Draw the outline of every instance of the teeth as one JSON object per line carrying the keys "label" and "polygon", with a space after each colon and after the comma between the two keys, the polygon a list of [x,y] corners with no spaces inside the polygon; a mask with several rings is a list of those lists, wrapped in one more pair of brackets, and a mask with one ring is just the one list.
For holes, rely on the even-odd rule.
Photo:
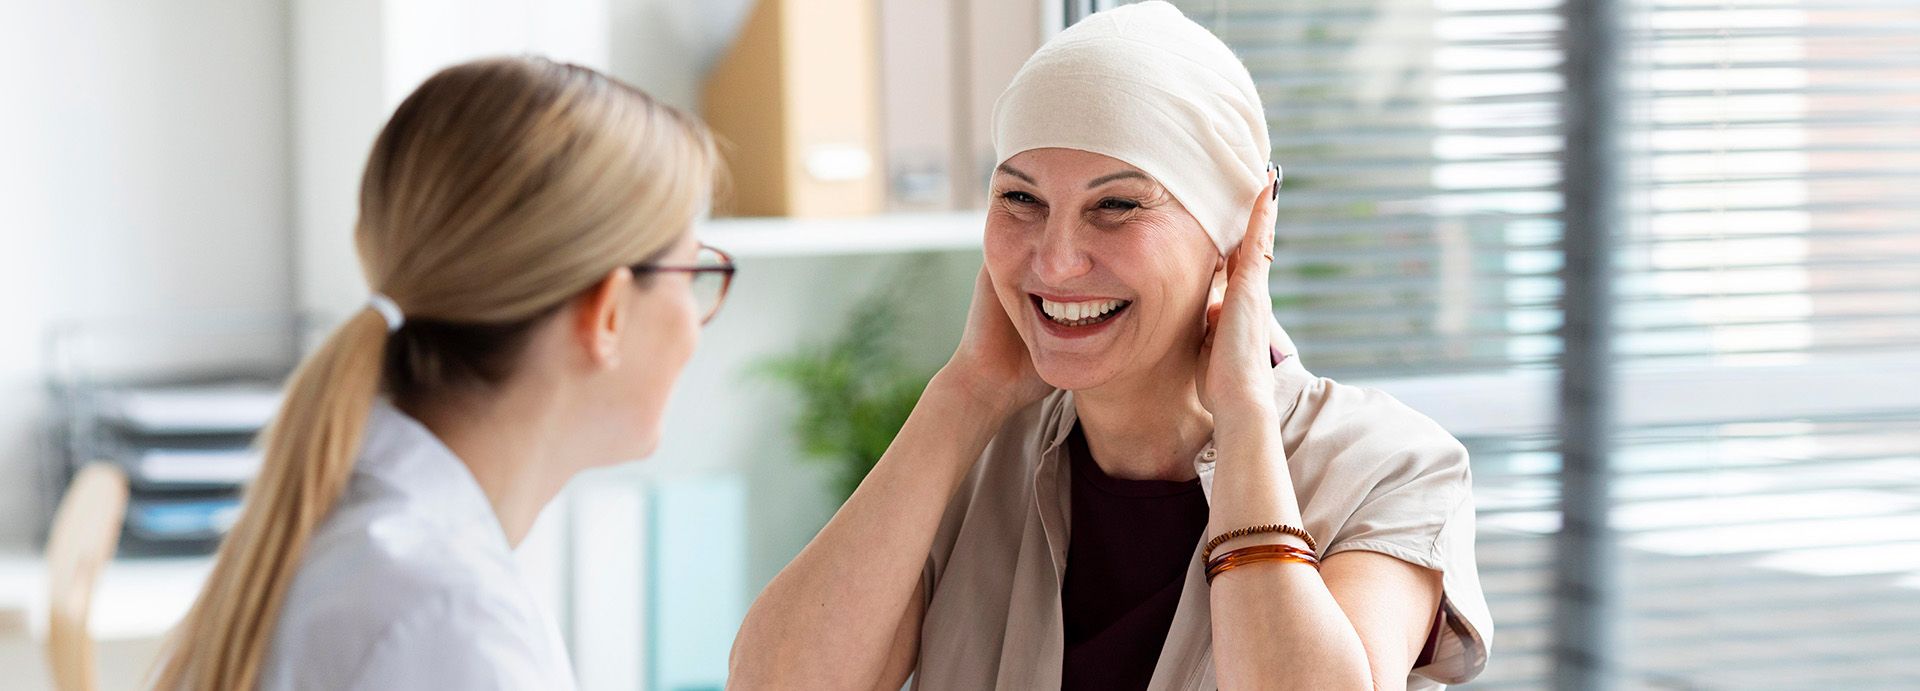
{"label": "teeth", "polygon": [[1042,311],[1048,316],[1056,321],[1069,323],[1103,316],[1122,306],[1127,305],[1127,301],[1114,299],[1064,303],[1051,301],[1041,298]]}

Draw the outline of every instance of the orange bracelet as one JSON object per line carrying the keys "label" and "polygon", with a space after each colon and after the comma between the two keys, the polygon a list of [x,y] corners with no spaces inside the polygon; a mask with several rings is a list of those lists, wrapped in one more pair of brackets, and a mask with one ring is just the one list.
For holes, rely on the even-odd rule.
{"label": "orange bracelet", "polygon": [[1204,547],[1201,558],[1203,562],[1210,561],[1213,551],[1228,540],[1249,535],[1264,533],[1280,533],[1298,537],[1305,541],[1310,551],[1317,551],[1317,543],[1304,529],[1288,525],[1278,524],[1262,524],[1229,530],[1218,535],[1208,541]]}
{"label": "orange bracelet", "polygon": [[1205,576],[1209,584],[1219,574],[1242,565],[1276,561],[1308,564],[1319,570],[1319,560],[1311,553],[1294,546],[1281,544],[1270,544],[1244,547],[1230,551],[1208,562]]}

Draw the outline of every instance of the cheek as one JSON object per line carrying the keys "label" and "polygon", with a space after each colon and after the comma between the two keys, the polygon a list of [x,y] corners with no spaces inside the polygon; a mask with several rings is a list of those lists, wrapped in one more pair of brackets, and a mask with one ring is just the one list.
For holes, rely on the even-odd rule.
{"label": "cheek", "polygon": [[701,319],[703,316],[699,302],[694,296],[694,291],[690,282],[683,293],[683,299],[678,303],[680,307],[680,323],[689,347],[697,340],[702,327]]}
{"label": "cheek", "polygon": [[663,353],[671,356],[660,359],[673,364],[673,370],[666,375],[669,381],[677,377],[682,367],[690,360],[697,345],[702,327],[699,306],[689,290],[683,300],[675,301],[672,314],[663,322],[672,326],[662,330],[664,343],[660,344]]}
{"label": "cheek", "polygon": [[658,301],[637,311],[631,348],[627,354],[627,362],[633,367],[634,391],[650,406],[665,396],[684,366],[691,358],[699,338],[701,328],[697,305],[684,287],[679,287],[673,299]]}
{"label": "cheek", "polygon": [[1161,349],[1176,347],[1181,339],[1200,337],[1211,265],[1203,267],[1184,256],[1172,257],[1164,245],[1117,247],[1108,256],[1107,266],[1114,276],[1136,291],[1141,302],[1139,333],[1142,347]]}
{"label": "cheek", "polygon": [[693,355],[700,333],[697,310],[691,300],[675,300],[659,302],[653,309],[643,311],[635,323],[636,332],[625,361],[629,372],[619,385],[618,404],[608,409],[617,411],[630,435],[623,443],[623,458],[648,458],[658,447],[666,409],[676,382]]}
{"label": "cheek", "polygon": [[1199,319],[1198,312],[1204,310],[1212,277],[1212,266],[1199,260],[1181,262],[1169,261],[1159,268],[1163,273],[1162,289],[1164,290],[1167,309],[1178,317]]}
{"label": "cheek", "polygon": [[1028,253],[1025,228],[1019,222],[996,215],[989,217],[983,237],[983,252],[989,269],[997,276],[1008,275],[1023,261]]}
{"label": "cheek", "polygon": [[1018,309],[1026,302],[1025,293],[1019,288],[1026,275],[1030,253],[1021,228],[990,222],[984,237],[983,254],[990,281],[1003,308],[1013,317],[1016,324],[1020,323]]}

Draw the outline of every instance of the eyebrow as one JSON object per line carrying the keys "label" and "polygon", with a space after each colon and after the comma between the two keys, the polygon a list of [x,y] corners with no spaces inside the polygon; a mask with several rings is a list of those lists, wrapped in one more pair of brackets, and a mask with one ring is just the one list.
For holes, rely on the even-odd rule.
{"label": "eyebrow", "polygon": [[[1137,171],[1129,170],[1124,170],[1095,178],[1086,185],[1087,189],[1092,189],[1116,180],[1127,179],[1134,179],[1151,180],[1147,176]],[[1025,173],[1016,169],[1005,163],[996,166],[996,171],[1008,174],[1020,179],[1030,184],[1038,184],[1033,178]]]}
{"label": "eyebrow", "polygon": [[996,167],[996,171],[1008,174],[1018,178],[1030,184],[1037,184],[1032,177],[1016,169],[1005,163],[1002,163]]}
{"label": "eyebrow", "polygon": [[1087,184],[1087,189],[1093,189],[1110,182],[1123,179],[1134,179],[1151,180],[1146,176],[1138,171],[1126,170],[1113,173],[1096,178]]}

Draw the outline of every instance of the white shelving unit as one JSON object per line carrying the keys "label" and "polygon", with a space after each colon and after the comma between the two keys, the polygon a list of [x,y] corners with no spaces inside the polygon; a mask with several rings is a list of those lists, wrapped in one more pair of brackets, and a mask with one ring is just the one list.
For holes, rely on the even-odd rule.
{"label": "white shelving unit", "polygon": [[714,219],[703,224],[699,230],[702,240],[739,258],[789,258],[889,254],[931,251],[976,251],[980,249],[985,217],[985,211],[942,213],[890,214],[867,217],[806,219],[775,217]]}

